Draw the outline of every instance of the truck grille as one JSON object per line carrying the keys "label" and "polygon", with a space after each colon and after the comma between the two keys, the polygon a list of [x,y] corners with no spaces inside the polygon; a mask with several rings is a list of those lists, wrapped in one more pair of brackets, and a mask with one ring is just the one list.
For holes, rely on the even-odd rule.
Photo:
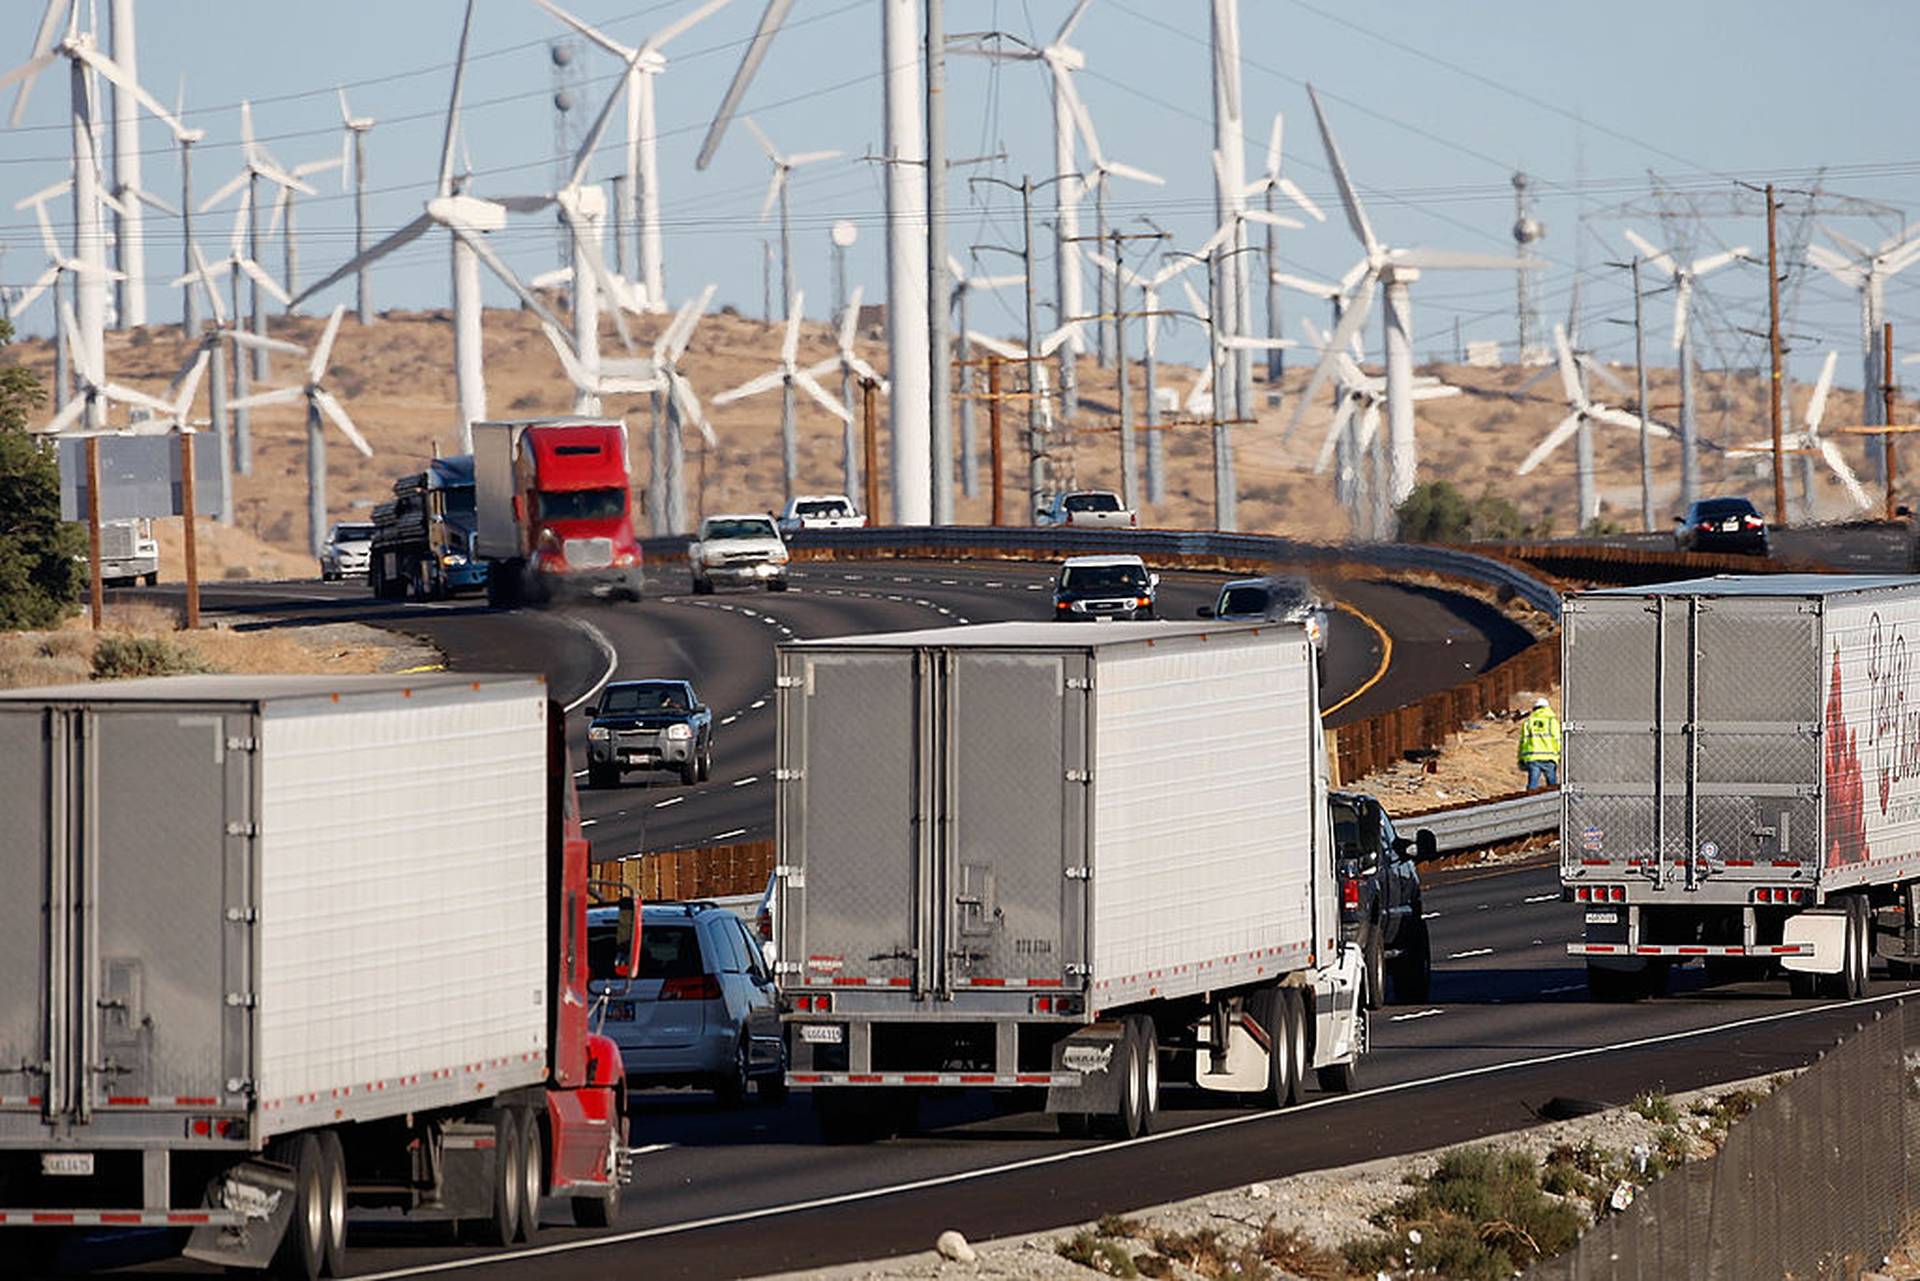
{"label": "truck grille", "polygon": [[108,523],[101,526],[101,546],[103,559],[124,560],[133,558],[136,554],[136,532],[132,525],[120,523]]}
{"label": "truck grille", "polygon": [[610,567],[613,560],[613,551],[611,538],[566,539],[564,546],[564,555],[570,567],[578,569],[590,569]]}
{"label": "truck grille", "polygon": [[756,551],[746,551],[742,552],[724,552],[724,563],[729,564],[752,564],[764,561],[768,558],[766,552]]}

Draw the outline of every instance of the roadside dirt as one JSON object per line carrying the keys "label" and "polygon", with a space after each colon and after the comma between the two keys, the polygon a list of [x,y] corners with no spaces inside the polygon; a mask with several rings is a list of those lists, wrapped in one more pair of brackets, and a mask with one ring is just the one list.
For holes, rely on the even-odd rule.
{"label": "roadside dirt", "polygon": [[1525,789],[1526,775],[1516,764],[1519,724],[1536,697],[1545,696],[1558,711],[1562,703],[1558,685],[1542,691],[1521,691],[1504,711],[1487,715],[1451,737],[1431,762],[1401,761],[1353,782],[1350,787],[1377,797],[1395,818],[1425,810],[1500,797]]}

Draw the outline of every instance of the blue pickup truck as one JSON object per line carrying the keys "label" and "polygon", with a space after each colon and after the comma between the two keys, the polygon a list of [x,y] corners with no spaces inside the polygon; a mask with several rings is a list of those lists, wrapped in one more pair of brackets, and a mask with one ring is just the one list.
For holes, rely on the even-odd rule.
{"label": "blue pickup truck", "polygon": [[712,710],[700,700],[690,682],[677,679],[647,679],[609,683],[594,710],[588,728],[588,783],[594,788],[617,787],[628,770],[668,770],[677,772],[683,785],[691,785],[711,777],[713,724]]}

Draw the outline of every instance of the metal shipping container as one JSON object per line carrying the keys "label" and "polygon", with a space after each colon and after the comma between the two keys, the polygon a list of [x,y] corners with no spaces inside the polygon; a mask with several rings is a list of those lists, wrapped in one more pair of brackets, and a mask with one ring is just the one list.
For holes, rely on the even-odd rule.
{"label": "metal shipping container", "polygon": [[1085,1014],[1224,988],[1331,961],[1339,932],[1327,826],[1325,761],[1309,642],[1298,627],[1108,622],[1084,627],[1023,622],[785,644],[779,647],[778,945],[783,993],[831,992],[835,1011],[914,1020],[1028,1016],[1035,991],[1082,993]]}
{"label": "metal shipping container", "polygon": [[240,1118],[250,1147],[277,1133],[459,1104],[542,1080],[547,1061],[546,688],[531,678],[416,675],[376,678],[205,676],[0,693],[0,824],[9,892],[0,901],[0,1144],[102,1146],[179,1140],[187,1118]]}
{"label": "metal shipping container", "polygon": [[1563,877],[1569,897],[1589,905],[1587,941],[1573,949],[1589,956],[1813,956],[1815,945],[1782,928],[1782,911],[1821,908],[1838,892],[1892,886],[1920,876],[1920,702],[1910,696],[1909,628],[1920,641],[1920,579],[1888,576],[1759,575],[1727,576],[1573,594],[1564,608],[1565,735]]}

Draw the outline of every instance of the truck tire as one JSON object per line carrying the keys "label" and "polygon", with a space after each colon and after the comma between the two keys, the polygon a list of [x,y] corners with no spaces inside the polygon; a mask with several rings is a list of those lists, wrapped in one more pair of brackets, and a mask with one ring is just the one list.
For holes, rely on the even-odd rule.
{"label": "truck tire", "polygon": [[1395,1002],[1402,1004],[1423,1004],[1431,999],[1431,939],[1427,922],[1423,918],[1408,923],[1400,954],[1389,969]]}
{"label": "truck tire", "polygon": [[1363,1004],[1366,1009],[1376,1009],[1386,1003],[1388,972],[1383,932],[1378,922],[1373,922],[1366,926],[1362,935],[1365,988]]}
{"label": "truck tire", "polygon": [[710,739],[701,750],[699,756],[698,782],[710,781],[712,769],[712,747]]}
{"label": "truck tire", "polygon": [[789,1088],[786,1079],[788,1064],[786,1047],[782,1042],[777,1065],[774,1071],[759,1078],[756,1083],[757,1101],[770,1106],[782,1105],[789,1096]]}
{"label": "truck tire", "polygon": [[294,1209],[271,1264],[274,1275],[312,1281],[320,1277],[325,1263],[326,1221],[322,1148],[313,1133],[300,1133],[277,1139],[268,1150],[270,1159],[293,1170]]}
{"label": "truck tire", "polygon": [[517,1242],[528,1242],[534,1239],[540,1227],[541,1201],[545,1191],[545,1147],[541,1128],[535,1112],[529,1109],[520,1114],[519,1124],[521,1152],[519,1170],[521,1176],[520,1219],[515,1235]]}
{"label": "truck tire", "polygon": [[1280,997],[1287,1024],[1287,1051],[1290,1061],[1290,1087],[1283,1106],[1290,1106],[1301,1102],[1306,1088],[1306,1077],[1311,1065],[1311,1056],[1308,1046],[1308,1019],[1302,989],[1288,986],[1280,989]]}
{"label": "truck tire", "polygon": [[788,581],[784,578],[769,580],[768,587],[769,592],[784,592],[788,590]]}
{"label": "truck tire", "polygon": [[324,1275],[336,1277],[346,1276],[347,1224],[347,1186],[343,1144],[337,1132],[329,1129],[317,1135],[322,1157],[321,1183],[323,1195],[324,1225],[324,1259],[322,1269]]}
{"label": "truck tire", "polygon": [[520,1197],[522,1184],[520,1130],[516,1113],[510,1109],[500,1109],[494,1117],[494,1157],[491,1175],[491,1210],[487,1217],[475,1222],[476,1236],[481,1243],[492,1246],[505,1246],[512,1243],[521,1221]]}
{"label": "truck tire", "polygon": [[1094,1131],[1110,1138],[1131,1139],[1150,1133],[1157,1115],[1159,1082],[1156,1033],[1151,1018],[1136,1013],[1125,1018],[1125,1032],[1121,1043],[1124,1060],[1121,1102],[1118,1113],[1093,1117]]}
{"label": "truck tire", "polygon": [[1267,1035],[1269,1050],[1269,1068],[1266,1084],[1252,1096],[1256,1105],[1265,1109],[1285,1108],[1297,1090],[1297,1084],[1293,1079],[1294,1057],[1289,1047],[1291,1035],[1287,1005],[1282,996],[1282,991],[1277,984],[1258,989],[1250,999],[1251,1013]]}
{"label": "truck tire", "polygon": [[685,762],[679,766],[679,777],[682,785],[691,786],[700,781],[701,776],[697,751]]}
{"label": "truck tire", "polygon": [[1837,1000],[1855,1000],[1865,996],[1869,989],[1868,966],[1870,962],[1869,919],[1867,912],[1867,902],[1864,895],[1850,894],[1840,898],[1847,911],[1842,967],[1838,973],[1823,976],[1824,995]]}

